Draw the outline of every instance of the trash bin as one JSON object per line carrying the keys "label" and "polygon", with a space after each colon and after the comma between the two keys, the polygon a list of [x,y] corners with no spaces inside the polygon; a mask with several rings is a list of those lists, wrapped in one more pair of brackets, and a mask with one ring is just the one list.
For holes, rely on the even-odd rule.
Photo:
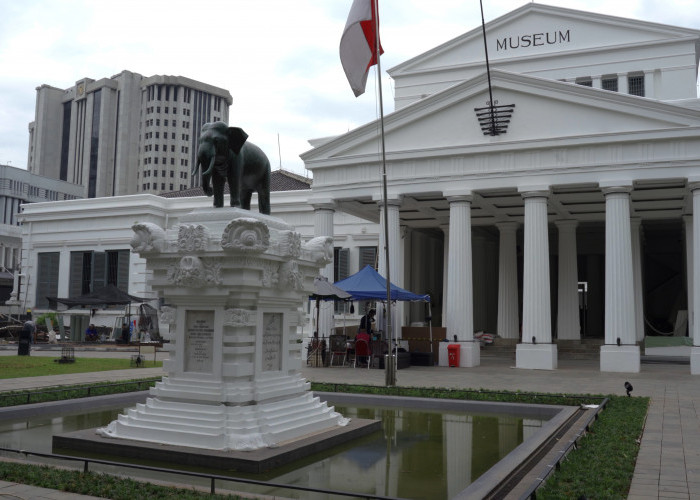
{"label": "trash bin", "polygon": [[448,367],[460,367],[460,344],[448,344]]}
{"label": "trash bin", "polygon": [[30,355],[31,344],[31,332],[25,327],[20,333],[18,345],[18,355],[22,356],[23,355]]}

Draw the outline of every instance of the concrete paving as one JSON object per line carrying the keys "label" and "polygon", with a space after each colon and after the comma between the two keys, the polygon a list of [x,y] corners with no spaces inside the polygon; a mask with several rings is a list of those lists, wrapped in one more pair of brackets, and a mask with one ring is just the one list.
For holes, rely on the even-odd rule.
{"label": "concrete paving", "polygon": [[[397,371],[396,381],[399,386],[465,388],[553,393],[625,394],[624,382],[629,381],[634,387],[633,396],[649,396],[651,401],[629,496],[630,499],[700,499],[700,376],[691,375],[689,364],[665,363],[642,364],[641,372],[636,374],[600,373],[598,360],[560,360],[556,371],[515,369],[513,360],[496,357],[482,356],[480,366],[472,368],[427,367],[415,366]],[[0,380],[0,391],[17,390],[81,383],[91,383],[158,376],[164,372],[159,368],[140,368],[135,369],[71,375]],[[325,368],[304,367],[301,374],[310,381],[333,383],[358,383],[383,386],[385,382],[385,370],[341,367]],[[23,494],[20,498],[77,498],[73,495],[43,496],[38,491],[36,497]],[[104,356],[104,352],[94,351],[76,351],[76,356]],[[131,352],[121,350],[108,356],[131,356]],[[34,350],[31,355],[38,355],[42,351]],[[0,350],[0,356],[8,352]]]}

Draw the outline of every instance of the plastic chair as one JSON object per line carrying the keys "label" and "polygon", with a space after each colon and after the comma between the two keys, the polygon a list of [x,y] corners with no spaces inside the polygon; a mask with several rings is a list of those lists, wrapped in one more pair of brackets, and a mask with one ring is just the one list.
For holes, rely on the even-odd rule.
{"label": "plastic chair", "polygon": [[340,358],[342,361],[339,366],[344,366],[345,364],[347,352],[347,346],[346,337],[343,335],[329,335],[329,343],[331,356],[329,365],[332,367],[336,357]]}
{"label": "plastic chair", "polygon": [[371,363],[371,358],[372,352],[369,344],[370,343],[363,339],[355,339],[355,360],[354,367],[357,367],[358,359],[361,361],[361,358],[364,358],[369,370]]}

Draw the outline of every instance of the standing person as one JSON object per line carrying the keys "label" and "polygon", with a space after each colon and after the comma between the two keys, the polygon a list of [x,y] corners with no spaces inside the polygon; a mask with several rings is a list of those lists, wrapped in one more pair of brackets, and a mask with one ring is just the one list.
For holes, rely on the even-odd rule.
{"label": "standing person", "polygon": [[36,343],[36,326],[32,318],[31,310],[27,310],[27,319],[24,324],[24,328],[28,329],[30,334],[30,343]]}
{"label": "standing person", "polygon": [[129,344],[130,339],[130,335],[129,326],[127,323],[123,323],[121,331],[121,335],[122,343],[125,344]]}
{"label": "standing person", "polygon": [[366,315],[362,317],[360,323],[358,332],[364,331],[371,336],[374,332],[373,328],[374,318],[376,314],[376,309],[370,309]]}

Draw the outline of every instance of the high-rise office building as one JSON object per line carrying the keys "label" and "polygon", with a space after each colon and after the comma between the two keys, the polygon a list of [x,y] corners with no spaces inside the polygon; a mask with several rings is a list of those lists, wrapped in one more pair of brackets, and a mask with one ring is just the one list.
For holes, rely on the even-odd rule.
{"label": "high-rise office building", "polygon": [[68,89],[60,89],[46,85],[37,88],[35,121],[29,124],[28,171],[36,174],[81,185],[86,198],[144,193],[159,193],[197,186],[198,178],[192,179],[190,172],[196,160],[197,142],[203,124],[210,121],[227,121],[232,100],[230,93],[226,90],[179,76],[157,76],[146,77],[126,70],[112,77],[95,80],[84,78]]}

